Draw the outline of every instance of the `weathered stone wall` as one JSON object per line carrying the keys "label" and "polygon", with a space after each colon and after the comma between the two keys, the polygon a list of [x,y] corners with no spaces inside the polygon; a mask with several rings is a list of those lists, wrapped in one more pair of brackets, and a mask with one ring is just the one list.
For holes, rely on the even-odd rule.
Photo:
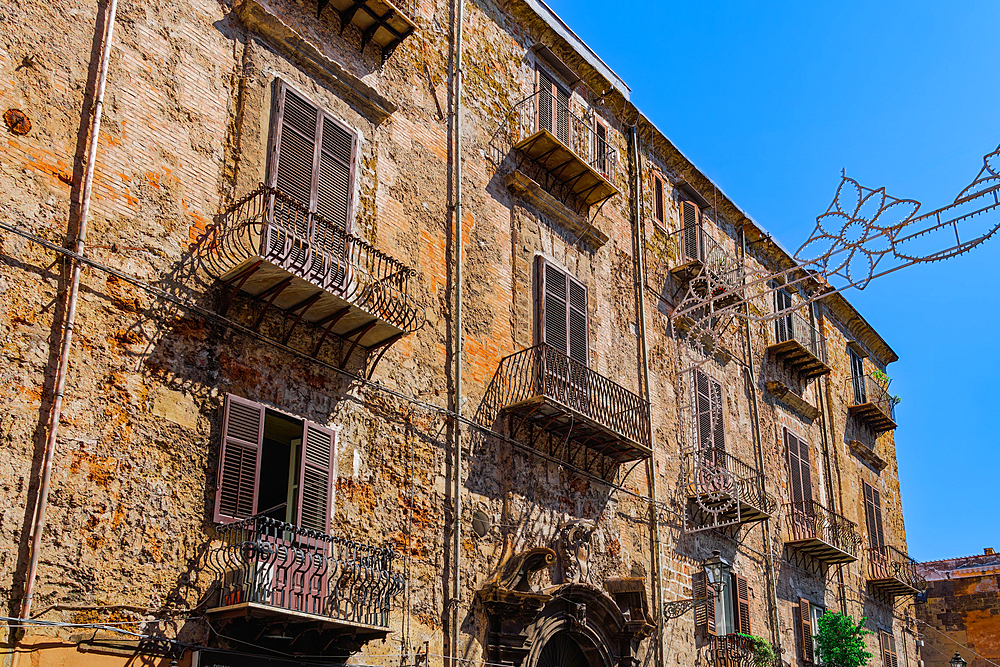
{"label": "weathered stone wall", "polygon": [[984,667],[1000,659],[1000,559],[990,547],[981,555],[927,562],[918,565],[918,570],[928,580],[927,602],[916,606],[916,617],[922,622],[921,633],[924,644],[919,655],[927,667],[946,667],[957,650],[971,667]]}
{"label": "weathered stone wall", "polygon": [[[453,242],[449,207],[451,7],[443,1],[420,2],[416,31],[387,59],[328,9],[317,20],[314,4],[277,1],[266,6],[283,25],[345,71],[340,77],[318,71],[305,53],[248,27],[228,2],[143,3],[121,0],[92,201],[88,255],[198,308],[183,307],[95,268],[85,269],[34,605],[50,619],[85,623],[176,617],[167,634],[195,643],[213,641],[209,626],[196,614],[212,595],[212,572],[207,568],[224,395],[229,392],[341,431],[334,534],[394,546],[410,588],[393,609],[391,639],[365,647],[372,664],[390,664],[429,641],[434,662],[456,642],[467,660],[484,660],[485,618],[474,597],[510,555],[531,547],[557,547],[561,526],[576,520],[594,522],[588,569],[579,575],[598,588],[609,577],[642,577],[650,603],[656,600],[647,466],[622,466],[608,485],[514,444],[524,436],[481,408],[501,359],[538,342],[534,268],[537,255],[552,261],[588,286],[590,369],[642,395],[628,138],[635,116],[592,69],[519,3],[466,3],[463,186],[465,361],[463,414],[483,418],[495,434],[465,427],[460,615],[464,634],[456,640],[445,633],[451,569],[450,438],[455,425],[442,410],[453,408]],[[206,235],[218,214],[266,179],[273,96],[281,79],[359,133],[352,232],[417,270],[413,296],[426,310],[426,325],[388,350],[368,385],[335,370],[347,346],[328,341],[315,361],[296,353],[316,341],[315,327],[299,326],[281,347],[289,322],[271,310],[255,336],[246,334],[262,305],[239,295],[222,319],[214,316],[226,298],[203,264]],[[691,383],[677,373],[689,361],[667,319],[678,295],[668,271],[676,260],[677,178],[691,179],[692,166],[657,140],[641,148],[647,340],[664,600],[691,596],[691,577],[715,548],[750,582],[753,632],[770,639],[774,597],[785,661],[795,664],[794,616],[799,596],[893,627],[890,607],[865,601],[864,561],[818,574],[793,563],[781,542],[781,516],[736,530],[686,532],[681,450],[692,445],[680,405]],[[27,136],[6,135],[0,157],[0,220],[59,244],[74,236],[94,83],[105,8],[84,0],[60,0],[53,5],[29,1],[0,7],[2,23],[26,28],[0,35],[0,107],[22,109],[34,124]],[[814,496],[864,527],[859,487],[862,477],[882,489],[889,543],[905,547],[892,435],[873,443],[890,466],[879,476],[850,454],[845,396],[847,327],[823,311],[833,374],[803,384],[766,356],[769,324],[734,322],[723,335],[724,348],[704,366],[724,384],[727,449],[764,472],[767,491],[784,504],[788,497],[782,426],[798,432],[812,447]],[[0,601],[15,615],[25,573],[69,270],[66,260],[10,232],[0,233],[0,326],[3,332],[2,397],[8,407],[0,426],[7,453],[0,469]],[[511,194],[502,181],[514,158],[495,154],[495,140],[511,106],[533,92],[537,40],[546,42],[585,78],[572,90],[572,108],[602,117],[619,160],[609,178],[622,193],[591,213],[593,226],[610,238],[599,249],[577,241],[579,235]],[[664,623],[665,664],[686,665],[705,653],[689,614]],[[770,379],[780,379],[826,413],[809,423],[766,392]],[[741,257],[741,223],[719,214],[708,224],[713,238]],[[666,231],[651,223],[652,164],[667,178]],[[564,583],[559,562],[539,574],[539,587]],[[776,265],[773,254],[750,252],[745,259],[754,270]],[[482,538],[469,530],[476,509],[488,516],[491,527]],[[652,664],[655,635],[641,644],[639,663]],[[70,630],[31,631],[69,641]],[[346,370],[364,372],[357,354]]]}

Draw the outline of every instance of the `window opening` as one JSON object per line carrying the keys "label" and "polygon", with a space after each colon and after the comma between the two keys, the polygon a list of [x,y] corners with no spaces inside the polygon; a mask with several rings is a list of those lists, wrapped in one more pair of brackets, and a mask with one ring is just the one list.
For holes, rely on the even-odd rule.
{"label": "window opening", "polygon": [[865,373],[863,359],[859,354],[852,349],[849,349],[853,388],[855,400],[855,404],[859,405],[867,403],[866,390],[864,378]]}

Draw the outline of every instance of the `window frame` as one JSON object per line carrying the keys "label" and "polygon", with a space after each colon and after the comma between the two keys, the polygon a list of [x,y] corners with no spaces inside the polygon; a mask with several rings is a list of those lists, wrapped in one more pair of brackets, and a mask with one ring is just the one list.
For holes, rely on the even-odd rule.
{"label": "window frame", "polygon": [[[301,423],[302,433],[297,456],[293,445],[286,494],[294,494],[295,507],[286,508],[286,517],[291,517],[291,523],[297,526],[329,534],[336,506],[337,457],[340,449],[339,427],[324,426],[303,418],[233,394],[226,394],[223,403],[222,429],[213,513],[213,522],[219,524],[238,522],[259,514],[263,508],[258,507],[267,414],[270,411]],[[239,431],[249,435],[252,426],[257,432],[256,456],[252,466],[252,499],[248,507],[246,502],[228,511],[232,506],[223,499],[235,480],[244,491],[250,471],[249,465],[231,463],[230,451],[235,447],[248,450],[252,444],[245,438],[234,438],[234,432]],[[322,517],[322,527],[314,522],[307,526],[306,479],[317,481],[317,474],[325,487],[325,513]],[[323,450],[308,452],[311,442],[321,447],[323,438],[328,438],[327,466],[322,465]],[[314,507],[317,500],[323,500],[323,490],[314,490],[309,503]],[[234,420],[234,406],[245,412]],[[313,433],[317,435],[318,441],[309,437]],[[253,418],[257,419],[256,425],[251,422]]]}

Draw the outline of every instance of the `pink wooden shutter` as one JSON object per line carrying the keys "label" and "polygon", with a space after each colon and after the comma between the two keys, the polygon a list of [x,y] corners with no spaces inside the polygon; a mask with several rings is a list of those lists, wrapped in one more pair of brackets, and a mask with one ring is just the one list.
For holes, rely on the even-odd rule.
{"label": "pink wooden shutter", "polygon": [[302,450],[299,474],[298,507],[298,526],[328,534],[330,529],[332,511],[334,507],[336,476],[336,455],[337,433],[306,420],[303,427]]}
{"label": "pink wooden shutter", "polygon": [[213,519],[216,523],[227,523],[252,516],[256,510],[265,409],[262,405],[227,393],[223,411],[222,444]]}

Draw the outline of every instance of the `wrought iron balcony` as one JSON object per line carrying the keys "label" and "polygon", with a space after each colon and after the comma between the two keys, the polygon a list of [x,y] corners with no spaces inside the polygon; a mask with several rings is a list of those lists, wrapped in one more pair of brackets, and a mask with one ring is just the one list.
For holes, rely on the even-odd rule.
{"label": "wrought iron balcony", "polygon": [[770,354],[784,363],[792,371],[807,379],[831,373],[831,369],[827,364],[826,340],[807,318],[800,313],[793,311],[779,317],[773,321],[772,340],[767,349]]}
{"label": "wrought iron balcony", "polygon": [[612,182],[621,168],[618,152],[611,144],[607,133],[602,134],[596,129],[594,118],[581,116],[574,112],[567,100],[546,90],[538,90],[512,107],[494,139],[494,149],[513,148],[539,168],[546,187],[557,190],[559,195],[572,197],[588,207],[597,205],[620,193]]}
{"label": "wrought iron balcony", "polygon": [[723,450],[714,448],[704,448],[684,451],[684,473],[687,492],[696,523],[704,526],[741,524],[766,519],[777,510],[777,501],[765,491],[763,474],[755,468]]}
{"label": "wrought iron balcony", "polygon": [[815,501],[803,501],[784,505],[785,537],[785,544],[811,556],[817,560],[827,564],[849,563],[857,560],[861,539],[856,525],[839,514],[827,509]]}
{"label": "wrought iron balcony", "polygon": [[310,322],[322,327],[323,334],[314,353],[331,333],[368,349],[390,344],[423,324],[424,315],[410,294],[410,280],[415,271],[317,214],[309,211],[307,206],[272,188],[262,186],[234,204],[220,216],[208,239],[208,267],[212,273],[235,291],[243,290],[266,303],[253,328],[259,327],[268,308],[274,306],[295,315],[295,322]]}
{"label": "wrought iron balcony", "polygon": [[885,386],[870,375],[852,377],[848,388],[849,404],[849,413],[859,422],[866,425],[877,434],[895,429],[897,425],[895,419],[895,400],[888,392]]}
{"label": "wrought iron balcony", "polygon": [[868,584],[872,589],[887,595],[893,596],[914,594],[927,588],[927,581],[916,572],[916,561],[901,551],[890,546],[867,549],[868,565]]}
{"label": "wrought iron balcony", "polygon": [[647,457],[652,453],[649,426],[649,404],[637,395],[552,347],[542,344],[508,356],[501,361],[491,384],[488,398],[507,414],[520,416],[577,449],[583,446],[618,463]]}
{"label": "wrought iron balcony", "polygon": [[776,657],[772,663],[762,664],[753,649],[753,643],[749,636],[738,634],[711,636],[708,646],[708,664],[712,667],[781,667],[782,663],[779,653],[775,650]]}
{"label": "wrought iron balcony", "polygon": [[674,234],[678,257],[676,264],[669,272],[683,283],[690,283],[692,288],[701,296],[718,297],[717,308],[722,308],[742,300],[743,269],[741,264],[705,231],[702,223],[686,226]]}
{"label": "wrought iron balcony", "polygon": [[417,5],[417,0],[318,0],[318,15],[330,4],[339,15],[342,27],[351,24],[359,28],[362,32],[361,51],[371,41],[383,48],[383,61],[389,57],[395,48],[415,31],[416,27],[415,21]]}
{"label": "wrought iron balcony", "polygon": [[404,588],[403,577],[391,569],[395,553],[387,547],[374,547],[308,530],[262,515],[218,527],[220,542],[213,542],[209,563],[219,581],[219,605],[207,611],[209,615],[224,618],[244,617],[279,618],[286,622],[318,623],[322,628],[344,628],[359,636],[383,636],[388,631],[391,602]]}

